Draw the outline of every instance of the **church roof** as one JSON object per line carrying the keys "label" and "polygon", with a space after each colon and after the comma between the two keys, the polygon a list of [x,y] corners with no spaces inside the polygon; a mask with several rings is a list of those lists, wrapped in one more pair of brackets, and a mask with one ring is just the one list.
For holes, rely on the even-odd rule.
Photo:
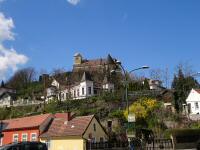
{"label": "church roof", "polygon": [[75,57],[81,56],[82,57],[80,53],[75,53],[74,56]]}
{"label": "church roof", "polygon": [[114,64],[114,61],[110,54],[108,54],[107,59],[107,64]]}

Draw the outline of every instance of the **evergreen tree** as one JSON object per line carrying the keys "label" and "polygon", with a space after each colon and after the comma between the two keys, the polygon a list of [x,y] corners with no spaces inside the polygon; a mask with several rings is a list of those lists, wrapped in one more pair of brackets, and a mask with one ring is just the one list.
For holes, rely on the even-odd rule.
{"label": "evergreen tree", "polygon": [[149,83],[147,79],[145,79],[143,85],[143,89],[145,90],[149,90],[150,88]]}
{"label": "evergreen tree", "polygon": [[2,79],[1,86],[2,87],[6,86],[5,85],[3,80]]}
{"label": "evergreen tree", "polygon": [[179,69],[178,72],[178,74],[174,76],[173,82],[172,83],[172,87],[174,91],[174,102],[176,110],[179,112],[182,110],[182,104],[183,104],[187,101],[185,101],[189,93],[192,88],[199,88],[200,86],[198,82],[191,76],[185,76],[183,73],[182,69]]}

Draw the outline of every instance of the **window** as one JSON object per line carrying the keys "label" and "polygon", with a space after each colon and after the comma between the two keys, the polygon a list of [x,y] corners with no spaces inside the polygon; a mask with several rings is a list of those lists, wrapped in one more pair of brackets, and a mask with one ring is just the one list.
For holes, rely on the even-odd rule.
{"label": "window", "polygon": [[199,107],[198,102],[195,102],[195,109],[199,109]]}
{"label": "window", "polygon": [[76,97],[76,91],[74,89],[74,97]]}
{"label": "window", "polygon": [[97,93],[97,89],[94,89],[94,93],[96,96]]}
{"label": "window", "polygon": [[93,128],[95,132],[96,130],[96,124],[93,124]]}
{"label": "window", "polygon": [[96,143],[96,138],[94,136],[91,140],[92,143]]}
{"label": "window", "polygon": [[35,133],[31,133],[31,141],[37,141],[37,134]]}
{"label": "window", "polygon": [[64,99],[64,95],[65,97],[64,93],[62,93],[61,98],[63,101]]}
{"label": "window", "polygon": [[84,88],[82,88],[82,95],[86,94],[84,92]]}
{"label": "window", "polygon": [[18,142],[18,134],[13,134],[13,142]]}
{"label": "window", "polygon": [[104,142],[104,138],[102,137],[100,137],[100,142]]}
{"label": "window", "polygon": [[79,88],[77,91],[77,95],[79,98],[80,93],[79,95]]}
{"label": "window", "polygon": [[92,92],[91,90],[91,87],[88,87],[88,92],[90,96]]}
{"label": "window", "polygon": [[22,141],[27,141],[28,140],[28,136],[27,133],[23,133],[22,136]]}

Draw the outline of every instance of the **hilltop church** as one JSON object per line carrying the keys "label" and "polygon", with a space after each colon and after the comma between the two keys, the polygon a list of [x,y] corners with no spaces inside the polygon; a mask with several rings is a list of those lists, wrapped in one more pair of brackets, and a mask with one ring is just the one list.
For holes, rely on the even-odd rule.
{"label": "hilltop church", "polygon": [[93,60],[84,59],[80,53],[76,53],[74,56],[74,59],[73,72],[83,71],[88,72],[99,71],[103,73],[108,72],[110,70],[114,69],[115,65],[116,66],[113,60],[113,59],[109,53],[107,57],[108,58],[91,59]]}

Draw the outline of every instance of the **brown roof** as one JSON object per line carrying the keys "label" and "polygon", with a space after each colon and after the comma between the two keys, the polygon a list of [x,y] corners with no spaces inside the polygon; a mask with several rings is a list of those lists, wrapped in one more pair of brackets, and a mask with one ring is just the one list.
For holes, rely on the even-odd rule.
{"label": "brown roof", "polygon": [[41,137],[56,137],[73,136],[82,136],[86,130],[92,119],[93,119],[94,115],[92,115],[88,116],[76,117],[69,121],[68,121],[62,117],[63,118],[55,118],[47,131],[40,136]]}
{"label": "brown roof", "polygon": [[200,89],[194,89],[196,92],[200,94]]}
{"label": "brown roof", "polygon": [[80,64],[76,66],[95,66],[107,64],[107,60],[105,59],[95,59],[93,60],[85,60]]}
{"label": "brown roof", "polygon": [[2,121],[4,125],[4,131],[7,130],[19,129],[28,128],[39,127],[47,118],[53,116],[50,114],[42,114],[44,115],[39,115],[27,117],[12,119],[8,120],[4,120]]}

